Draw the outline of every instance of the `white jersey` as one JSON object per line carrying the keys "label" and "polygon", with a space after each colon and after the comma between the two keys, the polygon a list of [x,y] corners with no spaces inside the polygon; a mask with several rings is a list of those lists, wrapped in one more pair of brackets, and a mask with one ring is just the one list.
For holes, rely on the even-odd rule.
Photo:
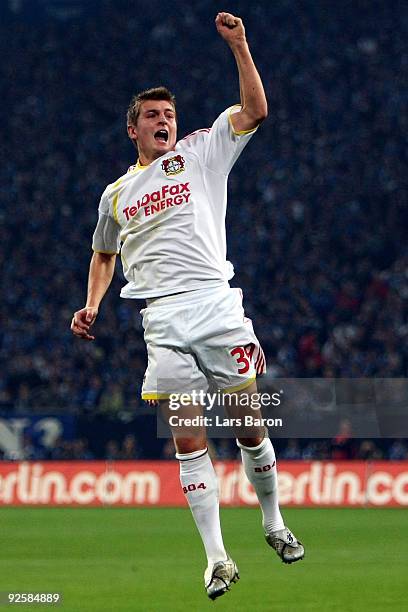
{"label": "white jersey", "polygon": [[228,109],[219,116],[210,129],[197,130],[175,144],[175,149],[157,159],[148,166],[135,165],[114,183],[107,186],[101,198],[98,223],[93,238],[93,248],[95,252],[118,253],[122,242],[121,252],[124,274],[128,282],[121,292],[121,297],[132,298],[157,297],[219,285],[229,280],[234,274],[232,264],[226,260],[226,242],[225,221],[227,201],[227,181],[230,170],[255,130],[236,133],[233,128],[230,115],[240,110],[239,105]]}

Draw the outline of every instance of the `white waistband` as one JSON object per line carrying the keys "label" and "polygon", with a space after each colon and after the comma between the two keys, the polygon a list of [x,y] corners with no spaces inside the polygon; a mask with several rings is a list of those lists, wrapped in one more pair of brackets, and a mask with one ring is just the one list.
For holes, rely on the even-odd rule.
{"label": "white waistband", "polygon": [[218,285],[207,288],[198,289],[175,294],[156,298],[150,298],[146,299],[147,308],[151,308],[171,305],[190,304],[205,300],[206,299],[211,298],[215,295],[223,293],[226,290],[230,289],[229,282],[222,282]]}

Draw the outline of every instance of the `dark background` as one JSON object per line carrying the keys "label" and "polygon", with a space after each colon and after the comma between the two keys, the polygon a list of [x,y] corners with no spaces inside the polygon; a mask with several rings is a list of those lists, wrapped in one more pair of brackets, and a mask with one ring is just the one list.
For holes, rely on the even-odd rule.
{"label": "dark background", "polygon": [[[123,281],[120,266],[95,326],[96,342],[88,345],[73,338],[68,328],[73,312],[84,305],[91,241],[101,192],[135,161],[135,152],[126,134],[125,110],[133,93],[163,83],[177,95],[180,137],[195,129],[210,126],[221,111],[239,100],[238,78],[232,55],[215,31],[214,20],[218,10],[232,11],[243,18],[253,56],[263,78],[269,103],[269,116],[234,167],[229,181],[228,254],[237,272],[232,284],[243,288],[246,308],[264,348],[272,377],[406,377],[408,360],[407,141],[408,10],[406,2],[286,0],[274,2],[151,2],[63,0],[2,0],[0,12],[1,99],[0,110],[0,264],[1,268],[0,337],[0,409],[6,418],[21,413],[69,412],[77,415],[79,437],[88,438],[96,456],[102,456],[111,432],[120,445],[127,432],[135,432],[142,453],[158,452],[153,417],[139,397],[146,357],[138,311],[142,304],[118,298]],[[379,452],[388,455],[392,442],[377,443]]]}

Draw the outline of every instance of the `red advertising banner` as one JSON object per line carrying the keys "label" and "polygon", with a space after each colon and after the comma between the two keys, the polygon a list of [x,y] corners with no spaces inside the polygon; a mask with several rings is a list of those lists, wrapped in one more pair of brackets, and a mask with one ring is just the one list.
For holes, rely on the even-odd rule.
{"label": "red advertising banner", "polygon": [[[167,461],[118,461],[114,462],[92,461],[69,461],[63,462],[0,462],[0,506],[11,505],[88,506],[186,506],[186,501],[180,487],[177,462]],[[282,461],[278,466],[280,501],[283,506],[390,506],[395,507],[408,506],[408,462],[346,462],[316,461],[312,462]],[[255,505],[257,501],[255,493],[244,473],[241,463],[227,461],[214,463],[220,485],[220,501],[223,506]]]}

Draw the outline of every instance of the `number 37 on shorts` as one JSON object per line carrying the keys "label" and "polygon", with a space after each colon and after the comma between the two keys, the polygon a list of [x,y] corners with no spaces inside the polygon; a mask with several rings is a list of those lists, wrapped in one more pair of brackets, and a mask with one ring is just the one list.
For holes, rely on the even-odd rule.
{"label": "number 37 on shorts", "polygon": [[235,360],[237,367],[237,373],[241,375],[245,374],[251,371],[252,364],[257,374],[261,374],[265,372],[265,358],[261,347],[252,343],[245,346],[238,346],[230,350],[230,354]]}
{"label": "number 37 on shorts", "polygon": [[[252,356],[250,350],[248,350],[248,347],[236,347],[230,351],[231,356],[235,358],[238,366],[238,374],[244,374],[250,371],[251,364],[251,358]],[[250,347],[254,345],[248,345]]]}

